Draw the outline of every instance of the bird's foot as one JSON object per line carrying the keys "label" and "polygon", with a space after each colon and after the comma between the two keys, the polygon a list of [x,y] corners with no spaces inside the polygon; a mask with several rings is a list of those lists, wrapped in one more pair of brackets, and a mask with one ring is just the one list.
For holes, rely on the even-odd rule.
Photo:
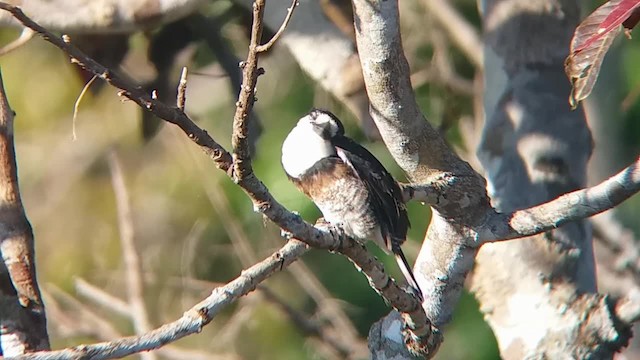
{"label": "bird's foot", "polygon": [[332,251],[341,247],[347,236],[343,228],[339,225],[334,224],[326,221],[322,216],[316,222],[315,227],[323,231],[330,233],[333,238],[338,240],[337,244],[328,250]]}

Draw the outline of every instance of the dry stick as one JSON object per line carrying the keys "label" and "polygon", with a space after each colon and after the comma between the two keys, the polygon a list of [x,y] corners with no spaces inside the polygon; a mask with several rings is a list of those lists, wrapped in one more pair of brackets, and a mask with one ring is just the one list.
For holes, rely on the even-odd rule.
{"label": "dry stick", "polygon": [[212,321],[219,312],[242,296],[254,290],[258,284],[285,267],[295,260],[308,250],[307,244],[292,239],[279,250],[266,259],[243,271],[241,275],[224,286],[214,289],[211,295],[184,313],[180,319],[162,326],[143,335],[122,338],[114,341],[78,346],[56,351],[33,353],[16,358],[27,360],[45,360],[90,359],[94,360],[119,358],[143,351],[155,349],[189,335],[200,332],[205,325]]}
{"label": "dry stick", "polygon": [[187,80],[187,67],[183,67],[178,87],[177,96],[177,108],[184,112],[185,109],[186,98]]}
{"label": "dry stick", "polygon": [[243,182],[252,172],[252,168],[249,148],[248,129],[249,115],[254,104],[255,100],[255,89],[258,77],[263,71],[258,72],[258,53],[257,49],[262,35],[265,0],[256,0],[253,4],[253,20],[248,54],[246,61],[240,64],[243,71],[242,76],[242,86],[239,94],[233,121],[232,145],[233,151],[233,177],[234,181],[242,186]]}
{"label": "dry stick", "polygon": [[[2,348],[5,355],[45,349],[49,349],[49,341],[47,332],[45,311],[38,285],[36,276],[33,231],[24,211],[19,190],[16,157],[14,145],[13,123],[15,114],[9,105],[5,92],[1,74],[0,75],[0,205],[2,212],[0,219],[0,252],[17,296],[16,306],[18,311],[8,313],[0,312],[0,319],[3,329],[0,339],[5,344]],[[16,346],[12,348],[9,343]]]}
{"label": "dry stick", "polygon": [[[93,303],[105,308],[107,308],[113,312],[117,313],[119,315],[131,318],[131,307],[128,303],[113,295],[107,293],[103,290],[92,284],[80,277],[76,277],[74,280],[74,287],[77,294],[89,300]],[[125,271],[125,273],[121,275],[121,278],[125,278],[130,275]]]}
{"label": "dry stick", "polygon": [[72,138],[74,141],[77,139],[76,126],[78,112],[80,103],[84,97],[84,96],[95,80],[97,76],[95,74],[85,85],[82,90],[80,94],[76,100],[74,104],[74,107],[72,119]]}
{"label": "dry stick", "polygon": [[[63,317],[63,326],[70,328],[66,331],[73,331],[72,336],[81,334],[85,336],[89,336],[101,339],[115,339],[120,337],[120,334],[112,324],[88,306],[58,287],[52,284],[47,284],[45,292],[47,301],[53,300],[54,306],[54,313],[51,318],[54,325],[57,322],[53,316]],[[63,310],[63,307],[69,309],[68,311]],[[65,305],[61,307],[60,303]]]}
{"label": "dry stick", "polygon": [[291,6],[287,9],[287,13],[285,18],[282,24],[278,30],[270,40],[265,44],[258,46],[256,49],[257,52],[265,52],[269,50],[275,43],[280,37],[288,25],[295,9],[299,4],[299,0],[293,0]]}
{"label": "dry stick", "polygon": [[[130,317],[133,323],[136,334],[140,335],[148,331],[152,328],[148,318],[147,308],[144,302],[144,288],[143,271],[139,254],[135,247],[134,238],[134,229],[129,196],[125,183],[121,165],[119,160],[115,151],[111,151],[108,156],[108,160],[111,173],[113,188],[115,195],[122,250],[126,272],[126,280],[130,313]],[[153,360],[157,358],[154,353],[145,353],[140,356],[147,360]]]}

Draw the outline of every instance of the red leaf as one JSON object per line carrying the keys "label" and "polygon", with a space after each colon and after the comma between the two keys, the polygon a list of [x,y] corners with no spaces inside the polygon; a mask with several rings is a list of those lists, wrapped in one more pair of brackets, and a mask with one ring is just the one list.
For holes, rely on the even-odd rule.
{"label": "red leaf", "polygon": [[572,90],[569,100],[572,108],[577,107],[578,103],[590,94],[597,79],[603,59],[616,36],[621,30],[621,24],[626,21],[625,25],[633,26],[640,9],[640,0],[611,0],[598,8],[581,23],[576,29],[571,44],[571,51],[565,62],[565,71],[572,83]]}
{"label": "red leaf", "polygon": [[[629,18],[636,7],[640,6],[640,0],[611,0],[601,6],[585,19],[581,25],[576,29],[576,33],[574,35],[574,42],[582,24],[588,21],[591,23],[597,21],[599,22],[597,30],[584,39],[579,43],[572,43],[572,53],[580,52],[595,42],[615,29]],[[603,20],[602,18],[602,14],[608,14]],[[591,19],[594,17],[598,19]],[[632,28],[632,26],[626,28]]]}

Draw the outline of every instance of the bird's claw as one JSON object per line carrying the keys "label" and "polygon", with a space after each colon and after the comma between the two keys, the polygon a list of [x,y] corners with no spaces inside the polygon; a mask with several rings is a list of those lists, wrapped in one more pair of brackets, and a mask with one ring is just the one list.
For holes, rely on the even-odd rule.
{"label": "bird's claw", "polygon": [[316,222],[315,227],[326,232],[330,233],[333,238],[338,240],[338,247],[342,246],[341,245],[347,237],[347,236],[344,230],[341,226],[327,222],[322,216]]}

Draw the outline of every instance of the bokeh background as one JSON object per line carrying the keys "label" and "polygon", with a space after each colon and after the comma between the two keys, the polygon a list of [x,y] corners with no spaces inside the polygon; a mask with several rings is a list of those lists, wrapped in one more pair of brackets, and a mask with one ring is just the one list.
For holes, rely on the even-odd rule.
{"label": "bokeh background", "polygon": [[[154,327],[177,318],[219,284],[235,278],[241,270],[271,254],[283,244],[279,229],[254,212],[248,199],[178,128],[163,124],[155,136],[145,139],[141,130],[141,111],[136,105],[117,96],[117,90],[108,86],[89,92],[79,101],[77,116],[73,122],[74,105],[86,81],[63,53],[37,37],[13,53],[0,57],[0,65],[11,107],[17,112],[15,131],[20,185],[28,217],[33,225],[36,240],[38,274],[47,302],[54,349],[133,333],[131,321],[78,289],[78,283],[87,282],[120,299],[126,299],[125,272],[107,153],[115,151],[122,164],[133,213],[136,246],[141,256],[145,282],[145,303]],[[360,350],[370,326],[390,310],[346,258],[323,251],[310,251],[296,265],[264,282],[264,286],[227,309],[199,334],[180,341],[175,346],[192,351],[191,358],[234,359],[332,359],[336,353],[298,327],[283,307],[285,303],[296,314],[312,320]],[[277,45],[261,62],[267,73],[259,79],[256,109],[264,128],[257,142],[254,160],[255,172],[280,202],[312,223],[320,212],[288,182],[280,164],[280,145],[298,118],[314,106],[330,109],[346,122],[347,133],[370,149],[400,181],[404,178],[381,142],[368,141],[350,111],[302,72],[285,48]],[[235,99],[227,78],[212,52],[200,42],[190,45],[179,58],[170,78],[177,85],[181,65],[190,67],[186,112],[228,150]],[[615,117],[606,119],[624,151],[611,161],[623,164],[639,152],[640,125],[640,40],[619,39],[603,67],[607,77],[594,95],[617,106]],[[494,336],[482,319],[472,294],[464,293],[437,359],[499,359]],[[475,117],[473,97],[429,80],[416,83],[417,100],[430,122],[441,127],[450,143],[462,152],[474,152],[464,143],[458,121]],[[404,45],[414,74],[419,72],[433,60],[432,42],[424,29],[442,32],[423,8],[409,2],[402,7]],[[224,36],[239,58],[245,56],[247,42],[244,17],[227,0],[216,0],[201,11],[219,19]],[[146,57],[149,36],[140,32],[130,38],[130,48],[120,70],[140,83],[150,80],[155,74]],[[404,251],[415,260],[430,217],[429,208],[413,202],[409,206],[412,227]],[[450,47],[450,61],[456,72],[471,83],[475,77],[473,66],[455,47]],[[637,197],[622,206],[621,216],[626,224],[638,231],[637,216],[640,206]],[[480,28],[475,0],[456,0],[457,7],[471,23]],[[370,246],[394,276],[400,275],[393,259]],[[0,41],[5,44],[19,34],[14,28],[0,31]],[[282,0],[266,6],[288,3]]]}

